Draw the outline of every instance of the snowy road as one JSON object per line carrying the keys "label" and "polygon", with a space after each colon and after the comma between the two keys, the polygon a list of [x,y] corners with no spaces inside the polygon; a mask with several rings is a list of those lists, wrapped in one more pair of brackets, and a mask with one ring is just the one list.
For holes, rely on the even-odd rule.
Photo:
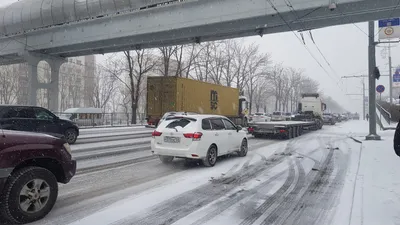
{"label": "snowy road", "polygon": [[[341,191],[349,175],[348,171],[353,171],[362,145],[348,136],[358,138],[359,134],[352,131],[358,120],[332,126],[324,126],[323,130],[309,133],[297,138],[286,141],[255,139],[249,140],[250,152],[246,158],[233,157],[220,158],[215,167],[205,168],[194,163],[189,165],[182,160],[174,160],[171,165],[165,165],[149,153],[149,129],[138,128],[129,140],[110,140],[99,143],[88,142],[72,146],[74,157],[78,159],[78,173],[69,184],[60,186],[58,201],[50,214],[45,219],[33,224],[146,224],[150,225],[165,224],[185,225],[206,224],[238,224],[242,225],[261,224],[328,224],[335,220],[335,207],[343,196]],[[98,139],[94,134],[86,134],[89,140]],[[141,133],[148,135],[139,139]],[[112,132],[117,138],[119,132]]]}

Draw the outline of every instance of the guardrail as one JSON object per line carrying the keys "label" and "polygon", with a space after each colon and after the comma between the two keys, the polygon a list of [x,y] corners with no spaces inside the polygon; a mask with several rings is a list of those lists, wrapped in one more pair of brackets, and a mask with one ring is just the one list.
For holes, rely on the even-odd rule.
{"label": "guardrail", "polygon": [[[90,114],[74,114],[76,115],[66,113],[58,112],[59,113],[54,113],[62,119],[67,119],[72,121],[76,123],[80,128],[91,127],[105,127],[109,126],[113,127],[118,126],[131,126],[131,113],[112,113]],[[143,125],[146,124],[145,115],[143,114],[137,114],[137,124]]]}
{"label": "guardrail", "polygon": [[[379,104],[377,102],[376,106],[377,104],[378,109],[383,116],[384,118],[388,123],[390,125],[392,118],[391,113],[389,112],[385,109]],[[383,110],[383,114],[382,112]]]}

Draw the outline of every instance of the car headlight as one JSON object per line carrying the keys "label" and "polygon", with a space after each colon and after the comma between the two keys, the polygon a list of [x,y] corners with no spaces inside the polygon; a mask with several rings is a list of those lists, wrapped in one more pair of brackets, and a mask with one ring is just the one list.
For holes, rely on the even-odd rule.
{"label": "car headlight", "polygon": [[66,142],[63,146],[66,151],[70,154],[72,155],[72,153],[70,145],[67,143]]}

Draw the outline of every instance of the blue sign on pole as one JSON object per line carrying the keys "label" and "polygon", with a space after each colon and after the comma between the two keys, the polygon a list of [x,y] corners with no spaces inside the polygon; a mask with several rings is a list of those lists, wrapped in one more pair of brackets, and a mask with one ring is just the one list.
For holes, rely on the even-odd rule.
{"label": "blue sign on pole", "polygon": [[399,82],[400,82],[400,69],[396,69],[395,73],[393,75],[393,81],[394,83]]}
{"label": "blue sign on pole", "polygon": [[379,85],[376,87],[376,91],[381,94],[382,93],[385,91],[385,87],[383,85]]}
{"label": "blue sign on pole", "polygon": [[398,26],[400,25],[400,18],[391,18],[393,19],[389,19],[379,20],[379,28],[385,27]]}

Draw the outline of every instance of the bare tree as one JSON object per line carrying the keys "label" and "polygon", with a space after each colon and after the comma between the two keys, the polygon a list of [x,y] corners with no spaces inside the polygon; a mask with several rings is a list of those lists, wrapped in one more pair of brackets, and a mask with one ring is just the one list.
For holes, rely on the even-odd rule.
{"label": "bare tree", "polygon": [[130,93],[131,108],[132,114],[131,123],[136,125],[137,119],[137,111],[139,98],[140,98],[142,82],[147,73],[154,69],[157,63],[153,56],[149,52],[149,50],[134,50],[132,56],[132,52],[128,51],[124,52],[126,63],[126,69],[128,73],[128,82],[123,82]]}
{"label": "bare tree", "polygon": [[254,51],[254,55],[250,56],[247,65],[248,76],[246,78],[246,85],[247,93],[249,97],[249,108],[250,113],[252,112],[254,96],[255,93],[260,84],[260,80],[265,78],[265,71],[269,61],[269,56],[266,54],[261,54],[256,52],[258,51]]}
{"label": "bare tree", "polygon": [[[95,73],[95,77],[94,82],[93,89],[91,93],[91,98],[90,100],[92,105],[97,108],[101,108],[104,112],[106,111],[106,107],[113,95],[114,95],[116,87],[115,83],[116,79],[114,75],[115,74],[110,71],[114,70],[114,71],[118,70],[118,67],[111,69],[112,70],[109,69],[111,64],[109,64],[106,71],[103,67],[98,67],[96,72]],[[116,65],[114,64],[114,66],[118,66]]]}
{"label": "bare tree", "polygon": [[271,86],[275,100],[275,109],[276,111],[281,110],[281,103],[283,99],[282,95],[283,93],[285,84],[284,84],[287,79],[285,72],[285,70],[282,64],[277,64],[272,67],[270,72],[268,74],[268,78],[267,78]]}
{"label": "bare tree", "polygon": [[177,51],[178,47],[176,46],[169,46],[165,47],[160,47],[159,50],[161,53],[161,64],[159,69],[158,69],[162,75],[163,76],[169,76],[170,70],[170,66],[171,58]]}
{"label": "bare tree", "polygon": [[19,78],[17,72],[15,71],[13,66],[2,66],[0,69],[0,103],[3,104],[12,104],[16,101],[19,85],[18,80],[19,82]]}
{"label": "bare tree", "polygon": [[124,114],[126,115],[126,119],[128,125],[129,123],[129,115],[131,108],[131,99],[130,90],[124,85],[122,85],[119,89],[119,91],[121,95],[121,107],[123,108]]}
{"label": "bare tree", "polygon": [[211,49],[214,44],[213,42],[208,42],[203,45],[203,46],[199,52],[198,56],[194,59],[194,61],[195,79],[207,82],[209,78],[210,68],[211,61],[213,60],[211,56]]}
{"label": "bare tree", "polygon": [[209,73],[209,77],[213,83],[218,84],[222,84],[222,80],[224,72],[226,61],[225,53],[224,52],[221,46],[223,44],[215,42],[211,45],[211,52],[210,50],[211,55],[210,55],[212,59],[208,64],[210,67]]}

